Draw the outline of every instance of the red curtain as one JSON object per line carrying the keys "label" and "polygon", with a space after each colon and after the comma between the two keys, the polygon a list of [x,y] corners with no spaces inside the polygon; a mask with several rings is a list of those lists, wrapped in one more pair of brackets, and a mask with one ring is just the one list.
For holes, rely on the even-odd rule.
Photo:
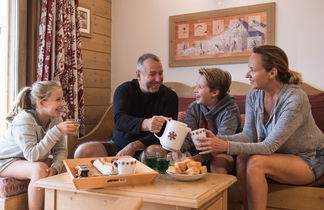
{"label": "red curtain", "polygon": [[63,116],[63,119],[71,118],[80,119],[81,123],[81,135],[84,134],[84,98],[83,94],[84,90],[83,85],[83,73],[80,44],[80,35],[79,14],[77,8],[78,4],[78,0],[42,0],[41,11],[41,15],[39,29],[39,42],[37,74],[37,80],[45,81],[48,80],[55,80],[60,81],[63,89],[66,103],[67,104],[66,111]]}

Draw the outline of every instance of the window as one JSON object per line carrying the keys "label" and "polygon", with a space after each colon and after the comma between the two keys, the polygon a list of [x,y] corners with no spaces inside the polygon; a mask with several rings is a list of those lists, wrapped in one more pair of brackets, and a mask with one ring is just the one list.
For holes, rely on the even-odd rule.
{"label": "window", "polygon": [[4,0],[0,0],[0,44],[1,48],[0,53],[0,76],[1,80],[0,85],[0,133],[5,130],[7,126],[5,118],[13,101],[15,92],[17,85],[15,73],[15,60],[14,51],[15,53],[14,47],[17,39],[14,35],[16,24],[16,1]]}
{"label": "window", "polygon": [[8,109],[7,104],[8,106],[8,82],[7,84],[8,78],[8,43],[9,39],[8,26],[8,11],[9,9],[8,4],[8,0],[5,0],[0,2],[0,46],[2,46],[0,52],[0,76],[1,80],[0,85],[0,102],[1,100],[0,107],[0,131],[4,130],[6,126],[5,119]]}

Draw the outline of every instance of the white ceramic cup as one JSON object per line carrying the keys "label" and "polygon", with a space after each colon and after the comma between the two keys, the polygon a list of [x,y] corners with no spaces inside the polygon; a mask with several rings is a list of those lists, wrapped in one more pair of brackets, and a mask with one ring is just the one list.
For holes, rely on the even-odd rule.
{"label": "white ceramic cup", "polygon": [[112,162],[117,166],[118,170],[118,174],[133,174],[135,173],[136,165],[136,159],[134,158],[122,158]]}
{"label": "white ceramic cup", "polygon": [[171,120],[166,120],[166,126],[164,131],[161,137],[157,136],[155,132],[154,135],[159,139],[161,144],[164,149],[171,151],[179,151],[181,148],[187,135],[191,130],[186,124],[179,121]]}
{"label": "white ceramic cup", "polygon": [[201,129],[197,129],[190,132],[191,136],[192,139],[194,144],[196,145],[197,142],[198,144],[197,138],[200,137],[206,137],[206,132],[205,128],[199,128]]}

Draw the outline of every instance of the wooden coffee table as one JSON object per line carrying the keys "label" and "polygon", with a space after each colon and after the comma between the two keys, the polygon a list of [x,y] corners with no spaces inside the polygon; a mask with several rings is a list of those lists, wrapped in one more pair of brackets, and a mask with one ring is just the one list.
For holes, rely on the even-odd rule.
{"label": "wooden coffee table", "polygon": [[80,190],[76,190],[68,174],[65,173],[58,175],[42,179],[35,183],[36,186],[45,188],[45,210],[89,209],[96,210],[105,209],[109,209],[109,206],[121,197],[137,197],[142,198],[144,202],[141,210],[147,209],[162,210],[179,209],[183,210],[188,209],[200,209],[227,210],[227,190],[232,184],[236,182],[236,177],[229,175],[207,173],[201,180],[189,182],[183,182],[174,180],[167,175],[159,175],[152,184],[114,187],[109,187],[98,189]]}

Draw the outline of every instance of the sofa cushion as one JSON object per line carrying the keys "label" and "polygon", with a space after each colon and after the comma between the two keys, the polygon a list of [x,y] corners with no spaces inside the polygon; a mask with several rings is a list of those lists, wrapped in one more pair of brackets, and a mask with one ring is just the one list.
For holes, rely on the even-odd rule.
{"label": "sofa cushion", "polygon": [[179,97],[178,109],[180,113],[180,111],[186,111],[189,105],[194,101],[195,101],[195,98]]}
{"label": "sofa cushion", "polygon": [[233,96],[235,100],[235,101],[238,106],[240,113],[241,114],[245,114],[245,104],[246,96],[244,95],[235,95]]}
{"label": "sofa cushion", "polygon": [[10,177],[0,177],[0,197],[2,198],[9,197],[23,193],[27,192],[28,186],[30,180],[18,180],[14,178]]}
{"label": "sofa cushion", "polygon": [[[315,121],[317,125],[324,134],[324,93],[318,93],[320,94],[308,95],[309,101],[311,105],[311,110]],[[195,99],[196,98],[190,98],[180,97],[179,100],[179,111],[186,111],[188,107]],[[234,95],[235,101],[237,104],[239,108],[241,114],[245,114],[245,102],[246,96],[244,95]]]}
{"label": "sofa cushion", "polygon": [[312,114],[317,125],[324,134],[324,93],[319,93],[321,94],[308,95],[309,101],[311,105]]}

